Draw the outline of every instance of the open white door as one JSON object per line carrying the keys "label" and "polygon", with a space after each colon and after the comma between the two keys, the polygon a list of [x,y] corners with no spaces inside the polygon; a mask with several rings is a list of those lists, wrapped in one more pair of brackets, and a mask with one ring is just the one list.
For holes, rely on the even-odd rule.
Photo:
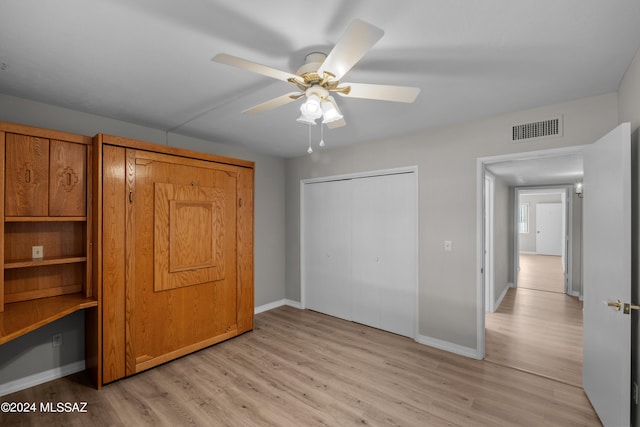
{"label": "open white door", "polygon": [[623,123],[584,151],[583,245],[584,287],[584,305],[583,378],[584,388],[596,412],[605,426],[627,426],[630,421],[631,316],[624,313],[623,307],[607,306],[607,301],[616,304],[631,303],[631,164],[630,123]]}

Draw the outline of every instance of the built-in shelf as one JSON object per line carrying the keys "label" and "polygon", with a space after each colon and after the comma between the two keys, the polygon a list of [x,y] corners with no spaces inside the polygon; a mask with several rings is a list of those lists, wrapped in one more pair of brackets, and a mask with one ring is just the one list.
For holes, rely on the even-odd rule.
{"label": "built-in shelf", "polygon": [[87,216],[65,217],[48,217],[20,216],[16,216],[10,217],[5,217],[5,222],[87,222]]}
{"label": "built-in shelf", "polygon": [[69,264],[81,262],[86,262],[87,258],[86,256],[73,256],[69,257],[54,257],[39,259],[26,259],[22,260],[6,261],[4,267],[5,270],[10,269],[23,268],[43,266],[52,265],[56,265]]}
{"label": "built-in shelf", "polygon": [[0,314],[0,345],[26,334],[76,311],[98,306],[97,299],[87,298],[81,293],[70,294],[5,304],[5,311]]}

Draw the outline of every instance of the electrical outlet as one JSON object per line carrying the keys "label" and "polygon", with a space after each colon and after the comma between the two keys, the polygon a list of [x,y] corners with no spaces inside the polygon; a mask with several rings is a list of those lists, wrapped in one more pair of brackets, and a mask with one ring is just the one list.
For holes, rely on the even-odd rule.
{"label": "electrical outlet", "polygon": [[444,250],[447,251],[452,251],[452,241],[447,240],[447,241],[444,242]]}
{"label": "electrical outlet", "polygon": [[35,259],[42,259],[43,257],[43,246],[32,246],[32,258]]}
{"label": "electrical outlet", "polygon": [[58,333],[58,334],[53,335],[52,340],[52,347],[60,347],[62,344],[62,333]]}

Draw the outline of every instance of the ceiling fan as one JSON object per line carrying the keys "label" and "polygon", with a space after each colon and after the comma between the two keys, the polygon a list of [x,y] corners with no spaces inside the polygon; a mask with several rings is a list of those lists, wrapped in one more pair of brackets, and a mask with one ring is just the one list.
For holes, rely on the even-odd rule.
{"label": "ceiling fan", "polygon": [[300,107],[301,115],[296,121],[315,126],[317,118],[323,118],[322,122],[330,128],[337,128],[346,124],[342,114],[331,93],[334,92],[344,97],[370,99],[409,103],[414,102],[421,89],[413,87],[341,82],[341,80],[353,67],[377,42],[383,35],[385,31],[356,18],[350,24],[330,53],[312,52],[306,56],[305,63],[294,73],[286,72],[230,55],[222,53],[215,55],[214,61],[242,68],[273,78],[294,84],[298,91],[285,94],[245,110],[242,112],[252,114],[281,106],[306,96],[306,100]]}

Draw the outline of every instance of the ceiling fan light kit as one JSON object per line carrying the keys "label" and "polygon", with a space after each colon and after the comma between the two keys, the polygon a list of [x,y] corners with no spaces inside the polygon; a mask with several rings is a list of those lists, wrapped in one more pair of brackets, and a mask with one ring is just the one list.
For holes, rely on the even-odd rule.
{"label": "ceiling fan light kit", "polygon": [[[346,125],[343,115],[330,93],[335,92],[344,97],[380,100],[409,103],[413,102],[420,92],[420,88],[410,87],[341,82],[342,78],[377,42],[384,34],[383,30],[356,18],[350,23],[345,32],[328,55],[321,52],[312,52],[305,57],[305,63],[294,74],[282,71],[223,53],[216,55],[213,60],[294,84],[301,91],[283,95],[243,111],[251,114],[278,107],[306,96],[305,102],[300,106],[301,115],[295,121],[311,126],[317,124],[316,120],[322,117],[322,123],[333,129]],[[308,152],[312,152],[310,144]]]}

